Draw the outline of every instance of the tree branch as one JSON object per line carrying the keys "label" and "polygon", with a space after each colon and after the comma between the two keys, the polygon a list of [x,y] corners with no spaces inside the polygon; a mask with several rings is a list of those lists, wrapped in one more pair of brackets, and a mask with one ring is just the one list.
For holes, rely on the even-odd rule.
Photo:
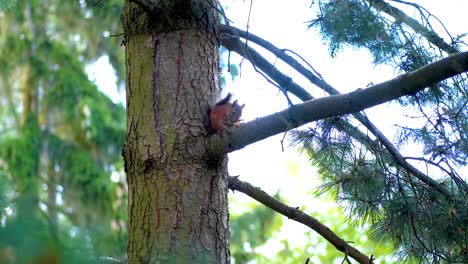
{"label": "tree branch", "polygon": [[[306,101],[313,98],[307,91],[295,83],[288,77],[279,71],[265,59],[254,50],[244,44],[236,38],[221,38],[222,44],[229,49],[248,59],[278,83],[302,100]],[[270,51],[304,76],[312,83],[332,95],[340,94],[337,90],[320,78],[319,78],[301,64],[287,54],[282,50],[265,40],[249,32],[243,31],[232,26],[218,25],[218,31],[225,34],[230,34],[239,37],[247,38],[251,41],[261,46]],[[404,168],[413,175],[425,183],[431,186],[437,186],[438,191],[446,190],[442,192],[447,198],[451,198],[447,189],[439,184],[407,162],[401,154],[376,126],[365,116],[361,113],[354,113],[353,116],[364,125],[367,129],[373,133],[382,145],[386,148],[388,152],[398,164]],[[351,126],[343,121],[336,121],[344,128],[349,128],[344,132],[352,132],[350,135],[359,140],[366,137],[360,130],[356,129],[349,130]],[[369,144],[375,145],[370,142]]]}
{"label": "tree branch", "polygon": [[458,186],[461,189],[468,193],[468,185],[467,183],[462,180],[464,179],[460,177],[452,172],[451,172],[445,168],[440,164],[440,160],[438,163],[434,162],[434,161],[419,157],[404,157],[404,159],[414,160],[421,161],[425,163],[433,166],[444,172],[453,179],[453,180]]}
{"label": "tree branch", "polygon": [[287,76],[278,70],[269,62],[266,59],[253,49],[238,39],[238,35],[236,35],[236,32],[231,30],[236,28],[224,25],[218,25],[219,38],[221,42],[221,44],[229,50],[237,53],[251,62],[255,66],[271,78],[277,83],[285,90],[288,92],[290,92],[303,101],[309,100],[313,98],[305,89],[293,82],[291,78]]}
{"label": "tree branch", "polygon": [[[246,39],[266,49],[282,60],[304,76],[312,83],[323,89],[332,95],[334,92],[326,90],[331,86],[327,84],[320,78],[316,76],[293,58],[287,54],[286,54],[284,49],[280,49],[271,43],[252,33],[231,26],[219,24],[217,26],[218,32],[229,34]],[[271,64],[254,50],[238,40],[239,41],[224,41],[221,39],[223,45],[234,49],[231,50],[250,60],[247,56],[251,56],[251,62],[260,68],[269,75],[266,71],[265,67],[261,67],[258,63]],[[296,92],[290,91],[302,100],[306,101],[314,98],[309,93],[302,88],[295,88]],[[257,58],[260,56],[265,62]]]}
{"label": "tree branch", "polygon": [[405,24],[412,28],[416,32],[420,34],[430,42],[436,46],[440,49],[450,54],[454,54],[460,52],[458,50],[447,43],[433,31],[428,29],[422,25],[416,20],[408,16],[402,11],[398,8],[394,7],[382,0],[366,0],[369,2],[370,6],[393,17],[396,22]]}
{"label": "tree branch", "polygon": [[415,71],[405,74],[393,79],[373,86],[365,89],[359,89],[351,93],[338,95],[332,95],[327,97],[311,100],[302,104],[295,105],[283,111],[269,115],[230,129],[229,132],[219,135],[213,135],[209,140],[209,152],[215,156],[220,155],[240,149],[250,144],[274,135],[310,122],[328,118],[357,112],[376,105],[408,95],[413,95],[429,86],[468,70],[468,52],[463,52],[448,57],[423,67]]}
{"label": "tree branch", "polygon": [[255,187],[248,183],[240,180],[236,177],[229,177],[228,182],[229,189],[241,192],[277,212],[293,220],[303,224],[311,228],[328,241],[340,251],[351,257],[360,263],[364,263],[366,264],[373,263],[370,258],[365,255],[355,248],[351,246],[338,236],[326,226],[321,223],[316,219],[311,216],[306,214],[298,209],[290,207],[282,203],[259,188]]}

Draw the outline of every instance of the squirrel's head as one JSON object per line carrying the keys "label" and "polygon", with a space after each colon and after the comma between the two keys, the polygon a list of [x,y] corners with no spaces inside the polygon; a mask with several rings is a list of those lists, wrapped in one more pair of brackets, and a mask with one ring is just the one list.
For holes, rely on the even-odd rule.
{"label": "squirrel's head", "polygon": [[235,122],[238,121],[242,114],[242,111],[245,106],[245,104],[241,105],[239,105],[237,100],[235,100],[232,104],[232,111],[231,116],[233,117],[233,121]]}

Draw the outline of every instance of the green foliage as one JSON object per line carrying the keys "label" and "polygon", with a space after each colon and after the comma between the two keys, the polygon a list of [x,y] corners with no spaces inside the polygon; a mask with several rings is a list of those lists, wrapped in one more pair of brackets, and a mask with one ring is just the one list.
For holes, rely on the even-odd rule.
{"label": "green foliage", "polygon": [[[272,236],[272,234],[278,231],[282,224],[282,218],[272,210],[263,206],[255,206],[250,210],[239,215],[231,215],[230,219],[231,221],[231,254],[236,263],[245,263],[251,260],[258,260],[262,255],[253,250],[266,243],[268,239]],[[278,198],[278,193],[275,197]]]}
{"label": "green foliage", "polygon": [[427,258],[428,251],[433,254],[432,258],[436,261],[443,261],[451,263],[461,263],[466,262],[466,257],[462,251],[466,246],[466,233],[465,228],[468,223],[468,216],[466,203],[457,203],[444,201],[436,194],[432,194],[433,201],[424,201],[423,205],[419,199],[415,198],[411,190],[407,190],[405,195],[387,201],[383,205],[383,210],[386,214],[382,221],[376,221],[371,230],[372,237],[376,240],[384,240],[382,233],[390,234],[393,243],[399,252],[402,259],[408,258],[408,255],[414,258],[422,259]]}
{"label": "green foliage", "polygon": [[230,54],[227,49],[222,46],[221,45],[219,49],[220,57],[220,68],[222,69],[220,79],[220,88],[224,88],[226,84],[226,78],[230,77],[231,81],[239,75],[239,69],[237,65],[235,64],[229,64],[230,59],[229,58]]}
{"label": "green foliage", "polygon": [[330,43],[329,47],[332,57],[347,44],[359,48],[368,48],[372,53],[376,62],[381,62],[386,61],[389,57],[393,57],[401,44],[393,42],[394,35],[397,33],[393,25],[387,28],[385,20],[376,16],[375,12],[363,3],[363,1],[343,0],[332,1],[321,4],[321,13],[319,18],[311,21],[308,27],[320,26],[320,30],[323,37]]}
{"label": "green foliage", "polygon": [[445,186],[451,186],[455,200],[448,200],[437,191],[422,183],[417,182],[413,176],[397,165],[391,157],[384,153],[363,145],[332,126],[333,120],[319,122],[313,133],[309,131],[298,131],[294,133],[294,141],[301,144],[305,152],[311,157],[314,164],[319,167],[321,179],[323,183],[318,193],[331,193],[348,213],[350,221],[368,225],[371,233],[370,238],[383,243],[392,241],[396,253],[403,259],[412,257],[421,259],[428,258],[438,261],[466,261],[466,256],[463,252],[467,245],[465,240],[468,217],[466,210],[466,201],[463,187],[454,183],[458,181],[446,180]]}
{"label": "green foliage", "polygon": [[468,118],[466,110],[466,98],[468,95],[466,87],[466,80],[460,79],[454,79],[450,85],[446,83],[441,84],[437,87],[430,88],[426,93],[402,101],[404,105],[415,104],[424,121],[422,124],[410,126],[400,126],[400,133],[398,136],[399,144],[407,144],[415,141],[420,143],[424,146],[423,150],[423,154],[431,158],[429,160],[440,160],[444,159],[458,166],[466,166],[468,158],[468,141],[466,136],[468,133]]}
{"label": "green foliage", "polygon": [[5,51],[0,55],[0,93],[7,103],[0,103],[0,180],[0,189],[7,191],[0,193],[0,263],[27,263],[33,261],[52,262],[52,257],[62,263],[101,263],[100,256],[125,256],[127,234],[125,228],[126,208],[123,182],[110,181],[111,174],[122,174],[123,167],[120,155],[125,133],[125,108],[120,104],[115,104],[90,81],[84,70],[85,66],[95,61],[102,56],[108,56],[115,69],[121,86],[124,73],[123,55],[119,39],[109,37],[122,31],[119,20],[122,1],[1,1],[0,6],[0,48]]}
{"label": "green foliage", "polygon": [[17,0],[0,0],[0,10],[4,10],[7,11],[12,8],[16,4]]}
{"label": "green foliage", "polygon": [[[341,0],[339,1],[318,1],[320,12],[317,19],[312,20],[308,26],[318,28],[323,37],[329,44],[331,53],[333,56],[345,46],[368,49],[373,56],[375,64],[387,63],[395,66],[396,70],[402,72],[410,72],[441,58],[441,54],[437,51],[438,47],[421,37],[422,32],[411,32],[397,20],[376,11],[368,1],[356,0]],[[466,104],[467,88],[466,78],[455,77],[451,80],[432,86],[428,92],[420,93],[416,96],[410,96],[399,100],[403,106],[415,106],[424,116],[420,119],[427,119],[427,123],[423,127],[413,128],[401,127],[402,133],[398,136],[400,143],[406,143],[413,139],[419,142],[423,142],[427,153],[437,154],[441,152],[458,165],[466,164],[467,142],[464,136],[467,132],[467,114],[463,110]],[[430,23],[427,28],[432,31]],[[422,20],[421,24],[429,23]]]}
{"label": "green foliage", "polygon": [[[366,232],[369,226],[365,225],[361,229],[356,224],[346,219],[346,213],[339,208],[333,207],[326,212],[321,211],[317,213],[317,217],[320,222],[324,223],[340,237],[355,247],[357,247],[367,254],[372,254],[379,263],[395,263],[391,256],[391,248],[388,242],[383,241],[379,244],[375,243],[367,237]],[[318,236],[315,232],[310,231],[305,234],[310,236],[310,245],[320,245],[308,250],[313,252],[309,255],[313,263],[337,263],[337,259],[341,262],[344,258],[343,254],[337,251],[336,248],[323,238]],[[324,197],[319,198],[324,201],[328,200]]]}
{"label": "green foliage", "polygon": [[[402,260],[410,258],[416,261],[445,262],[468,262],[466,228],[468,216],[465,211],[468,188],[465,177],[458,172],[460,168],[467,165],[468,141],[468,118],[466,110],[467,87],[466,78],[456,77],[431,87],[427,91],[399,100],[400,104],[408,109],[412,118],[404,125],[399,125],[395,145],[400,147],[418,144],[423,150],[420,156],[410,158],[427,166],[421,171],[448,189],[453,197],[447,198],[428,185],[417,180],[409,169],[404,167],[371,137],[365,135],[354,139],[345,133],[349,128],[331,119],[319,122],[308,130],[295,132],[293,141],[301,146],[319,168],[323,184],[320,192],[331,193],[347,211],[350,220],[370,225],[373,240],[391,241]],[[375,7],[373,1],[351,0],[329,1],[318,1],[319,13],[317,19],[312,20],[309,26],[317,28],[328,43],[333,56],[345,46],[368,49],[374,57],[374,64],[385,63],[395,66],[395,72],[410,72],[441,58],[446,51],[433,40],[438,37],[428,18],[432,16],[424,7],[417,9],[421,17],[413,17],[422,27],[407,27],[391,14],[385,14]],[[340,119],[354,124],[352,117]]]}
{"label": "green foliage", "polygon": [[13,175],[21,175],[29,179],[36,173],[32,169],[37,166],[37,161],[33,159],[23,158],[32,156],[33,154],[37,154],[41,143],[38,140],[38,129],[37,124],[31,124],[31,121],[27,121],[25,127],[29,129],[19,136],[7,137],[2,138],[0,142],[0,157],[3,161],[7,161],[6,169]]}
{"label": "green foliage", "polygon": [[417,69],[425,65],[433,59],[433,56],[427,51],[427,47],[418,45],[419,41],[418,36],[407,31],[402,24],[391,19],[375,10],[369,5],[369,1],[357,0],[348,0],[330,1],[326,0],[324,1],[319,1],[319,8],[320,12],[317,19],[310,20],[309,27],[319,28],[321,35],[329,44],[331,56],[336,56],[337,52],[341,50],[346,46],[368,49],[374,58],[375,64],[384,63],[390,63],[396,65],[400,71],[409,72]]}
{"label": "green foliage", "polygon": [[49,227],[45,221],[35,221],[30,218],[20,218],[12,216],[0,226],[0,262],[3,263],[103,263],[99,255],[91,240],[92,236],[89,232],[86,232],[76,228],[61,230],[56,238],[52,237],[49,231]]}
{"label": "green foliage", "polygon": [[[305,263],[308,258],[311,263],[340,263],[345,256],[326,240],[313,231],[299,223],[291,221],[267,208],[260,206],[253,206],[250,209],[237,215],[231,216],[231,224],[232,236],[231,252],[234,263],[248,263],[257,261],[259,263]],[[346,220],[343,213],[339,208],[333,207],[333,203],[323,196],[311,199],[309,194],[304,193],[300,195],[310,202],[301,209],[324,223],[340,237],[357,245],[366,253],[372,253],[380,263],[395,263],[388,255],[390,251],[390,243],[384,242],[379,245],[368,239],[364,231],[358,228],[351,222]],[[327,203],[326,211],[320,208]],[[276,194],[274,198],[281,199]]]}

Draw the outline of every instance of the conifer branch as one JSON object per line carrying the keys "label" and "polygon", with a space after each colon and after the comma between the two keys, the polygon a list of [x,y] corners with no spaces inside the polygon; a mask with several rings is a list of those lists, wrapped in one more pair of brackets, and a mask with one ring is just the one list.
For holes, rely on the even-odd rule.
{"label": "conifer branch", "polygon": [[259,188],[254,186],[249,183],[239,180],[238,177],[229,177],[228,182],[229,189],[241,192],[277,212],[295,221],[303,224],[316,232],[332,244],[337,249],[346,255],[351,257],[360,263],[366,264],[373,263],[369,257],[347,243],[326,226],[313,217],[301,211],[297,208],[290,207],[271,196]]}
{"label": "conifer branch", "polygon": [[[464,52],[447,57],[410,73],[401,75],[391,80],[375,85],[365,89],[361,89],[345,94],[333,95],[308,101],[304,103],[295,105],[283,111],[248,122],[238,127],[231,128],[229,132],[222,135],[214,135],[210,138],[215,141],[221,141],[227,144],[231,141],[231,146],[225,145],[224,151],[225,153],[245,147],[247,145],[289,129],[297,127],[307,123],[327,118],[334,117],[356,112],[389,101],[408,95],[414,95],[429,86],[461,73],[468,71],[468,52]],[[230,141],[220,140],[223,138],[230,138]]]}
{"label": "conifer branch", "polygon": [[[413,95],[429,86],[468,70],[468,52],[463,52],[448,57],[401,76],[365,89],[359,89],[351,93],[329,96],[308,101],[304,103],[295,105],[283,111],[248,122],[239,127],[232,128],[229,132],[222,135],[213,135],[208,141],[210,155],[217,156],[245,147],[250,144],[274,135],[300,126],[307,123],[327,118],[358,112],[370,107],[408,95]],[[434,188],[448,198],[452,198],[451,193],[441,185],[423,173],[419,174],[414,166],[414,175],[423,182]]]}
{"label": "conifer branch", "polygon": [[[303,101],[314,99],[304,88],[293,82],[291,78],[287,76],[272,65],[272,64],[256,51],[238,39],[240,33],[246,36],[251,41],[258,44],[264,42],[256,40],[261,39],[250,33],[243,31],[241,31],[233,27],[224,25],[218,25],[219,39],[224,47],[229,50],[237,53],[244,58],[248,60],[257,68],[277,83],[282,89],[295,95],[295,96]],[[270,51],[281,58],[278,54],[274,53],[275,48],[271,47],[270,45],[264,45],[272,49],[266,49]],[[289,62],[286,58],[285,62]]]}
{"label": "conifer branch", "polygon": [[401,10],[389,4],[382,0],[367,0],[371,6],[377,10],[385,13],[390,16],[394,18],[397,23],[404,23],[410,27],[416,32],[420,34],[425,38],[431,43],[449,54],[454,54],[460,52],[455,48],[447,43],[433,31],[428,29],[422,25],[416,20],[408,16]]}
{"label": "conifer branch", "polygon": [[[292,93],[305,102],[313,98],[306,90],[295,83],[288,77],[278,70],[264,58],[254,50],[241,42],[237,37],[243,37],[261,46],[274,54],[304,76],[312,83],[332,95],[336,95],[340,94],[337,90],[288,55],[282,50],[265,40],[249,32],[244,31],[231,26],[223,25],[218,25],[218,31],[222,34],[228,34],[234,37],[229,38],[220,38],[224,46],[230,50],[235,52],[251,61],[252,63],[280,85],[286,90]],[[423,173],[406,161],[396,148],[372,122],[363,114],[358,112],[352,115],[365,126],[370,131],[374,134],[379,141],[398,164],[423,182],[433,187],[437,186],[436,189],[442,192],[447,198],[451,198],[450,192],[427,175]],[[357,129],[352,129],[350,135],[357,139],[367,138]],[[350,124],[343,124],[337,127],[350,127]],[[372,142],[361,142],[367,145],[376,145]],[[348,123],[340,120],[339,123]],[[350,132],[349,129],[344,132]]]}

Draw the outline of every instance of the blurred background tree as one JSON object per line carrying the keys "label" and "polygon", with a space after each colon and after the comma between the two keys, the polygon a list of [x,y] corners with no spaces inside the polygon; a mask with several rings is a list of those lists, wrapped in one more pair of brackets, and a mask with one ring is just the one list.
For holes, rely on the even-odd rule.
{"label": "blurred background tree", "polygon": [[114,103],[98,89],[85,72],[85,67],[103,56],[108,57],[117,77],[117,88],[123,85],[123,56],[119,38],[109,36],[122,31],[118,18],[121,10],[122,1],[16,1],[1,1],[0,19],[0,88],[1,103],[0,108],[0,184],[1,188],[0,262],[29,263],[49,263],[59,262],[90,263],[102,256],[124,257],[126,248],[126,192],[120,155],[125,133],[125,110],[123,105]]}

